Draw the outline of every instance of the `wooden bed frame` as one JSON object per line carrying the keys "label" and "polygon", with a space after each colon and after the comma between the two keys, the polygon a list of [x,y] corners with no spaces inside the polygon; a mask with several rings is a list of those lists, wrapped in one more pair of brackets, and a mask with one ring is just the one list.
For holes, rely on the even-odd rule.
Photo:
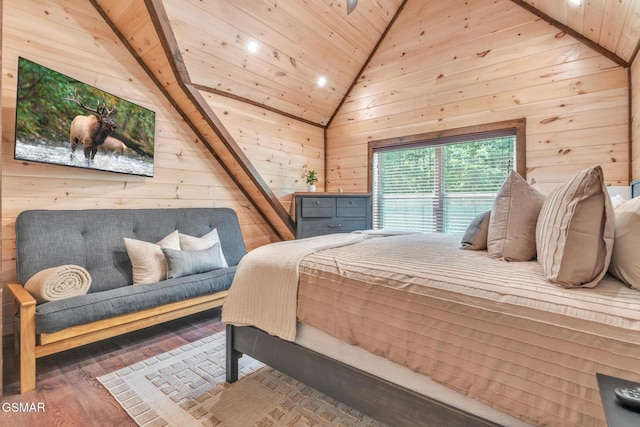
{"label": "wooden bed frame", "polygon": [[288,341],[280,339],[252,326],[239,326],[226,325],[226,381],[232,383],[238,380],[238,359],[244,354],[254,358],[279,371],[381,422],[391,426],[466,427],[499,427],[499,425],[429,397],[420,394]]}

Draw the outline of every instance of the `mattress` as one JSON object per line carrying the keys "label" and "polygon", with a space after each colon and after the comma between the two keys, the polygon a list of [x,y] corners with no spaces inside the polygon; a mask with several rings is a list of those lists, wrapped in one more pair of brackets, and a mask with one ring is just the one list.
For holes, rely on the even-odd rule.
{"label": "mattress", "polygon": [[589,289],[565,289],[546,282],[538,262],[507,262],[491,258],[485,252],[459,250],[459,236],[414,234],[370,239],[354,245],[320,251],[305,257],[299,266],[298,320],[342,341],[406,367],[454,390],[533,425],[606,426],[597,386],[595,372],[640,381],[640,293],[607,276],[597,287]]}

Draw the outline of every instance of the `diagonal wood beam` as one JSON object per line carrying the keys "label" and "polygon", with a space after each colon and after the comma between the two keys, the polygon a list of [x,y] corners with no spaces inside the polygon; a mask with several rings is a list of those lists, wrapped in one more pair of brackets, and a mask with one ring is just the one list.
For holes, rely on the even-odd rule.
{"label": "diagonal wood beam", "polygon": [[511,0],[511,1],[537,16],[563,32],[571,36],[614,62],[618,65],[624,68],[628,68],[631,64],[616,54],[594,42],[583,35],[542,12],[530,4],[523,0]]}
{"label": "diagonal wood beam", "polygon": [[[110,16],[107,10],[100,5],[98,0],[90,0],[94,6],[162,92],[224,169],[279,237],[283,239],[294,238],[295,224],[284,207],[210,107],[198,89],[192,84],[164,8],[160,0],[144,0],[148,16],[136,16],[139,25],[141,20],[148,19],[147,25],[152,25],[165,54],[163,58],[153,57],[153,65],[149,64]],[[167,75],[166,66],[162,74],[161,61],[169,65],[172,75]]]}

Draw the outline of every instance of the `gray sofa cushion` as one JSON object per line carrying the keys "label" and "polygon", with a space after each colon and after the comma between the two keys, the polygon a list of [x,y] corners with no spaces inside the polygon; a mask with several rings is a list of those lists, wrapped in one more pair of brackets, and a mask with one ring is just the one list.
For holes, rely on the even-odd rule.
{"label": "gray sofa cushion", "polygon": [[46,268],[68,264],[79,265],[87,269],[93,281],[89,294],[127,286],[133,284],[131,266],[123,241],[125,237],[151,242],[156,242],[175,230],[193,236],[201,236],[216,228],[219,234],[222,249],[229,266],[237,265],[246,252],[236,214],[233,210],[225,208],[177,208],[173,209],[151,209],[61,210],[34,210],[22,212],[16,220],[16,265],[18,282],[24,285],[31,276]]}
{"label": "gray sofa cushion", "polygon": [[46,303],[38,305],[36,309],[36,333],[52,333],[66,328],[162,305],[224,290],[230,287],[236,270],[236,266],[223,269],[163,281],[156,283],[124,287]]}

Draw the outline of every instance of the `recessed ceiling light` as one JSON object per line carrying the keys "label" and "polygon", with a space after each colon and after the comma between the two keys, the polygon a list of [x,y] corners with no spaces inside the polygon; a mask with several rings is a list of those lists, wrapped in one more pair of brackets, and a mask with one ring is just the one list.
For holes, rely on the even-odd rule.
{"label": "recessed ceiling light", "polygon": [[577,6],[581,6],[582,2],[582,0],[569,0],[570,3]]}
{"label": "recessed ceiling light", "polygon": [[254,40],[250,40],[247,45],[247,50],[252,53],[258,52],[257,51],[260,45]]}
{"label": "recessed ceiling light", "polygon": [[317,81],[317,85],[320,87],[324,87],[325,86],[327,82],[327,78],[323,76],[320,76]]}

